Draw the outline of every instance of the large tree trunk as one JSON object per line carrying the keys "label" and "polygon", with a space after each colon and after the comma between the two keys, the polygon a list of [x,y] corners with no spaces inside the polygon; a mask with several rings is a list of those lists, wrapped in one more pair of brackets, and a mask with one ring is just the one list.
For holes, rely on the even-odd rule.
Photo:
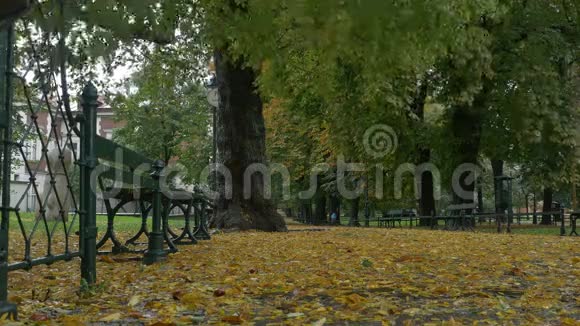
{"label": "large tree trunk", "polygon": [[551,225],[552,223],[552,215],[550,214],[545,214],[552,211],[553,193],[553,189],[551,188],[546,188],[544,189],[543,204],[543,212],[541,220],[541,224],[544,225]]}
{"label": "large tree trunk", "polygon": [[[477,167],[480,145],[482,122],[482,115],[481,111],[485,99],[481,98],[485,95],[479,94],[472,106],[459,107],[455,109],[452,116],[451,126],[454,138],[457,145],[455,168],[459,168],[462,164],[470,164]],[[476,171],[470,171],[464,173],[459,176],[459,183],[458,187],[463,191],[462,196],[459,196],[455,191],[453,192],[454,204],[469,214],[475,209],[476,205],[475,201],[476,199],[476,179],[468,181],[466,177],[477,177],[470,174]]]}
{"label": "large tree trunk", "polygon": [[[231,173],[232,179],[231,185],[226,184],[226,178],[222,177],[218,178],[218,190],[220,194],[220,198],[217,203],[217,211],[212,221],[212,225],[218,228],[236,230],[245,230],[254,229],[266,231],[287,231],[283,217],[277,213],[272,201],[264,197],[265,191],[264,177],[258,173],[253,174],[248,185],[244,183],[244,174],[249,165],[256,163],[267,164],[265,152],[265,127],[262,113],[263,105],[255,85],[255,73],[252,68],[245,67],[241,61],[232,62],[227,56],[224,50],[216,50],[215,55],[215,61],[220,100],[220,104],[216,113],[217,127],[216,134],[218,155],[218,164],[222,164]],[[244,196],[244,187],[251,187],[250,197]],[[226,187],[231,187],[231,198],[226,197]]]}

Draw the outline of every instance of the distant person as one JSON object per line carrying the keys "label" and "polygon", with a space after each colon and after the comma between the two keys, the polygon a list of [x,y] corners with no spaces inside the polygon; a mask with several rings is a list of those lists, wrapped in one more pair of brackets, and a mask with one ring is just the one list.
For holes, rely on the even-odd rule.
{"label": "distant person", "polygon": [[334,224],[332,225],[336,224],[337,218],[337,214],[336,212],[332,212],[331,215],[331,224]]}

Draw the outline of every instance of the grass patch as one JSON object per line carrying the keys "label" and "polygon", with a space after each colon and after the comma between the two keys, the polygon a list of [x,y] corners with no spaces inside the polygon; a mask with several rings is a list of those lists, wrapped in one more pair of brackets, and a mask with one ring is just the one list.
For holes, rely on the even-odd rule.
{"label": "grass patch", "polygon": [[[142,221],[140,216],[119,215],[114,218],[114,227],[116,231],[125,232],[138,231]],[[20,213],[20,220],[23,226],[26,231],[31,231],[34,227],[37,224],[37,229],[45,228],[45,224],[42,220],[37,223],[35,217],[34,213]],[[184,216],[171,216],[168,221],[171,228],[182,228],[184,225]],[[97,226],[100,231],[104,231],[108,224],[108,219],[106,215],[98,214],[96,222]],[[72,228],[73,231],[78,231],[80,219],[77,214],[73,224],[74,215],[70,214],[67,223],[68,227]],[[56,232],[64,231],[64,224],[60,221],[48,221],[47,223],[49,230],[53,230],[54,227]],[[20,228],[19,220],[15,213],[11,213],[10,218],[10,227],[13,231]],[[152,220],[149,216],[147,220],[149,230],[152,226]]]}

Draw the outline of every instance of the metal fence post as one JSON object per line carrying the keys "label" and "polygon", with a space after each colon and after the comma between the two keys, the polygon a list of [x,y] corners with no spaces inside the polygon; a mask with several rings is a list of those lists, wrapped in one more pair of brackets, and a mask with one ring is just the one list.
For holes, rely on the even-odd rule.
{"label": "metal fence post", "polygon": [[432,210],[431,215],[430,224],[431,230],[435,229],[435,212],[436,211]]}
{"label": "metal fence post", "polygon": [[560,235],[562,236],[566,236],[565,221],[565,212],[564,208],[561,208],[560,213],[561,224],[560,231]]}
{"label": "metal fence post", "polygon": [[163,248],[164,235],[162,229],[162,195],[160,187],[160,180],[162,172],[165,166],[163,161],[158,160],[154,162],[153,171],[151,175],[154,181],[153,202],[152,230],[149,236],[148,248],[144,256],[144,264],[148,265],[165,260],[167,255]]}
{"label": "metal fence post", "polygon": [[194,237],[199,240],[210,240],[211,237],[207,228],[207,215],[206,204],[204,200],[200,199],[199,203],[194,203],[194,204],[196,227],[194,233]]}
{"label": "metal fence post", "polygon": [[97,164],[97,159],[95,153],[96,121],[97,101],[97,89],[91,82],[85,86],[82,95],[82,108],[83,110],[81,122],[81,146],[79,163],[80,168],[80,248],[82,261],[81,262],[81,285],[93,285],[96,281],[96,255],[97,251],[96,246],[97,229],[96,222],[96,188],[96,182],[92,182],[93,172]]}
{"label": "metal fence post", "polygon": [[511,179],[507,179],[508,196],[507,201],[508,210],[507,223],[507,233],[510,234],[512,233],[512,228],[511,228],[513,220],[513,208],[512,187],[512,181]]}
{"label": "metal fence post", "polygon": [[2,171],[2,200],[0,230],[0,319],[17,319],[17,309],[15,304],[8,303],[8,257],[9,235],[10,203],[11,152],[12,131],[10,126],[12,99],[13,95],[12,80],[13,49],[14,30],[12,24],[5,29],[0,31],[0,126],[2,141],[0,145],[2,147],[0,163]]}

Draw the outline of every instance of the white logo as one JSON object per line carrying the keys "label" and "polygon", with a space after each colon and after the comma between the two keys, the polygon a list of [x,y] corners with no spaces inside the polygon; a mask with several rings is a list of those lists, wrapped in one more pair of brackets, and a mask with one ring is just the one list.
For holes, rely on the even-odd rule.
{"label": "white logo", "polygon": [[398,146],[398,137],[394,129],[390,126],[381,124],[382,125],[376,125],[366,130],[363,141],[364,147],[368,154],[375,158],[382,158],[390,155],[394,153]]}

